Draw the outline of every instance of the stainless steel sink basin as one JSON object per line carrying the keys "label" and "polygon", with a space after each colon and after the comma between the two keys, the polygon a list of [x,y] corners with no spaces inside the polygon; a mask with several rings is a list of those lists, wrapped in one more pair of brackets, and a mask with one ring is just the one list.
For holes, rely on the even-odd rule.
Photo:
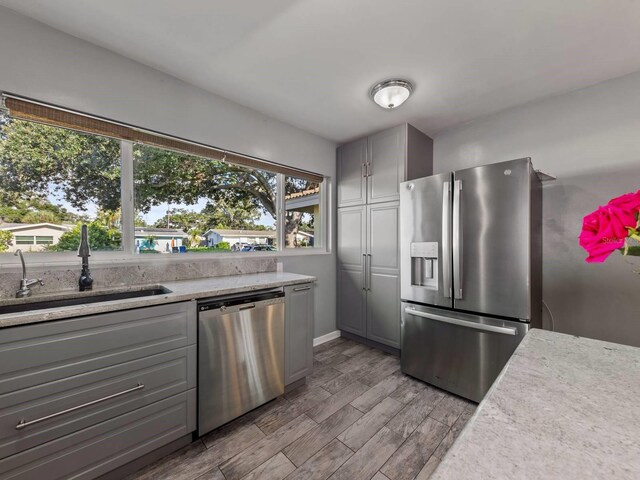
{"label": "stainless steel sink basin", "polygon": [[0,306],[0,314],[19,313],[30,311],[62,307],[97,303],[111,301],[151,296],[164,295],[172,291],[162,286],[154,286],[146,289],[120,291],[116,292],[95,292],[67,298],[58,298],[45,300],[35,299],[28,299],[25,301]]}

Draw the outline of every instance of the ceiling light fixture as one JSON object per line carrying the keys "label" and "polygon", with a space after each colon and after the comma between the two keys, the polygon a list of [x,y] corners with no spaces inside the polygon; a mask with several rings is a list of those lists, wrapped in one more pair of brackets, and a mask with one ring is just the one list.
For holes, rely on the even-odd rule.
{"label": "ceiling light fixture", "polygon": [[388,109],[393,109],[398,107],[408,99],[413,90],[413,86],[409,81],[395,79],[393,80],[387,80],[379,83],[372,88],[370,92],[370,95],[374,102],[383,108]]}

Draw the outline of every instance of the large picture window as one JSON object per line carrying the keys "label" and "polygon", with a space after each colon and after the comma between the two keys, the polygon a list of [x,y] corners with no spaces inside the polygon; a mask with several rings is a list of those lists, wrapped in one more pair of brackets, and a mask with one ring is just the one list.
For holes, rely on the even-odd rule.
{"label": "large picture window", "polygon": [[211,159],[144,145],[136,145],[133,150],[134,160],[135,223],[136,251],[141,253],[234,251],[253,251],[276,250],[277,246],[276,217],[277,203],[277,174],[257,169],[251,169]]}
{"label": "large picture window", "polygon": [[80,223],[89,223],[92,249],[96,251],[121,250],[120,141],[109,138],[77,132],[59,127],[19,120],[0,114],[0,251],[14,251],[19,248],[25,252],[56,252],[77,250],[80,240]]}
{"label": "large picture window", "polygon": [[129,255],[195,254],[225,252],[266,252],[292,248],[316,248],[325,246],[320,236],[323,189],[322,177],[315,174],[295,174],[292,168],[276,166],[257,159],[245,161],[236,154],[212,156],[207,155],[213,148],[144,133],[139,135],[143,141],[128,138],[127,128],[114,123],[114,134],[109,130],[110,125],[100,120],[75,128],[75,114],[52,114],[44,107],[45,113],[54,120],[50,123],[17,118],[0,109],[0,252],[12,252],[19,248],[25,253],[72,252],[78,249],[81,224],[88,224],[92,251],[120,251]]}

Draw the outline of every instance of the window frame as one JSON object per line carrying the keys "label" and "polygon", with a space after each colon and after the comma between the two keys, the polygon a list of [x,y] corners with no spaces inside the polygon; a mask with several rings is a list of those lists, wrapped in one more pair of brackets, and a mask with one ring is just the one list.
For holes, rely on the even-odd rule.
{"label": "window frame", "polygon": [[[292,173],[278,173],[264,168],[277,176],[276,197],[276,230],[277,246],[275,251],[238,252],[202,252],[195,254],[175,254],[155,256],[138,255],[135,250],[135,230],[134,161],[133,148],[135,143],[146,144],[112,137],[120,143],[121,219],[121,249],[116,251],[92,251],[93,264],[149,264],[184,262],[194,258],[206,259],[271,257],[327,254],[331,254],[331,222],[333,215],[330,203],[332,184],[330,177],[319,174],[322,178],[320,185],[320,217],[317,227],[316,242],[312,248],[285,248],[285,178]],[[72,264],[77,263],[76,252],[39,252],[29,257],[29,263],[37,267]],[[0,252],[0,268],[11,268],[16,267],[12,252]],[[53,124],[48,124],[57,128],[75,129]],[[277,169],[278,165],[271,162],[264,161]],[[80,131],[85,134],[103,136],[95,133]],[[157,148],[167,148],[153,145]]]}

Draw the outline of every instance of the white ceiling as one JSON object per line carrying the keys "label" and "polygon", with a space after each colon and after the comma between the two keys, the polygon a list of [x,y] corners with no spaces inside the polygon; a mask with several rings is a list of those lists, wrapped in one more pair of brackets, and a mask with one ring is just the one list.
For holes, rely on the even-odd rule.
{"label": "white ceiling", "polygon": [[[579,88],[640,70],[640,0],[179,0],[0,0],[0,4],[64,31],[148,65],[217,94],[324,137],[339,142],[407,120],[431,136],[441,130],[516,105]],[[394,111],[385,111],[371,102],[367,92],[372,85],[391,76],[412,80],[416,91],[406,104]]]}

